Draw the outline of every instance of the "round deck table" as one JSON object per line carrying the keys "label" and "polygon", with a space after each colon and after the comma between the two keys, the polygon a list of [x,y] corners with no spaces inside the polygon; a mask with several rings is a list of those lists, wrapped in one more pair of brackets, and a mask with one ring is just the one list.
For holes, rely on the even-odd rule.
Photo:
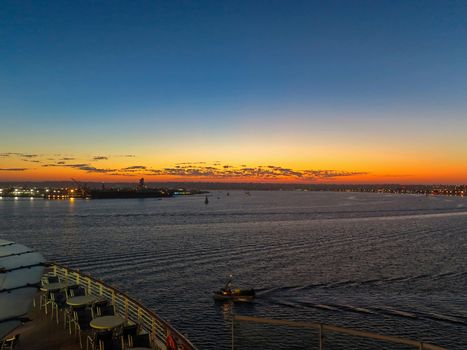
{"label": "round deck table", "polygon": [[88,305],[93,303],[99,299],[99,297],[98,296],[90,295],[86,295],[84,296],[78,296],[70,298],[66,301],[67,304],[71,306],[79,306]]}
{"label": "round deck table", "polygon": [[45,291],[53,291],[67,288],[69,285],[68,283],[56,282],[58,283],[54,283],[46,284],[40,287],[40,290]]}
{"label": "round deck table", "polygon": [[125,323],[125,319],[119,316],[118,316],[112,315],[114,316],[104,316],[95,318],[90,322],[90,326],[95,329],[106,330],[108,330],[116,328],[124,324]]}

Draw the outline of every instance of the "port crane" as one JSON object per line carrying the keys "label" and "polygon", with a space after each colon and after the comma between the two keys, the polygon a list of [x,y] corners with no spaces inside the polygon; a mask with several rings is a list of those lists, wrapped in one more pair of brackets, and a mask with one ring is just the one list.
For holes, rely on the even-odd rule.
{"label": "port crane", "polygon": [[87,188],[86,184],[84,184],[80,182],[73,178],[70,179],[76,184],[77,188],[77,190],[84,199],[87,195],[88,188]]}

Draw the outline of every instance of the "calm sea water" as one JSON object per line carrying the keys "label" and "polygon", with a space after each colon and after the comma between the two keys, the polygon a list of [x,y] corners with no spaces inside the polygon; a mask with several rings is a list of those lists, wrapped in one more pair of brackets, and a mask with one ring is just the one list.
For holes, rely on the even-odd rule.
{"label": "calm sea water", "polygon": [[[170,321],[201,349],[227,349],[230,345],[230,313],[328,323],[412,338],[455,349],[467,349],[467,198],[353,193],[295,192],[250,192],[231,191],[228,197],[225,192],[211,192],[208,206],[204,204],[204,196],[182,197],[161,200],[153,199],[51,201],[0,199],[0,238],[16,241],[41,251],[47,258],[87,272],[123,290]],[[317,341],[312,332],[243,324],[237,326],[235,340],[239,349],[258,348],[295,349],[316,345]],[[233,274],[237,285],[257,288],[259,297],[253,303],[227,304],[214,302],[210,292],[222,286],[229,274]],[[384,346],[331,335],[327,340],[328,349],[379,348]]]}

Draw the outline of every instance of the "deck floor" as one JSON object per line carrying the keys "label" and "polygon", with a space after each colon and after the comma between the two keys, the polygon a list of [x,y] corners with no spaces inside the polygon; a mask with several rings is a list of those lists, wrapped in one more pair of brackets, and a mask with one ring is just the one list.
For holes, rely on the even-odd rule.
{"label": "deck floor", "polygon": [[[39,302],[36,303],[36,308],[32,308],[28,316],[32,321],[25,324],[22,332],[19,328],[20,335],[18,343],[14,350],[80,350],[79,337],[69,334],[68,329],[64,330],[63,318],[63,314],[59,311],[59,324],[57,324],[55,319],[51,321],[51,313],[45,314],[44,310],[39,310]],[[83,347],[86,348],[86,339],[83,339]],[[39,301],[37,297],[35,301]]]}

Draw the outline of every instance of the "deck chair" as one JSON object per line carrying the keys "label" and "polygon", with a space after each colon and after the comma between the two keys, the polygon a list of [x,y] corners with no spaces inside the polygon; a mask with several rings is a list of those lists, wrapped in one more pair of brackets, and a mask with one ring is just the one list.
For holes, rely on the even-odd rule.
{"label": "deck chair", "polygon": [[19,341],[20,334],[17,334],[13,336],[8,338],[3,339],[0,344],[1,344],[0,350],[13,350],[16,345]]}
{"label": "deck chair", "polygon": [[91,349],[94,350],[109,350],[113,349],[113,331],[112,330],[108,331],[94,332],[92,336],[88,335],[87,339],[86,350],[89,350],[89,345],[91,345]]}

